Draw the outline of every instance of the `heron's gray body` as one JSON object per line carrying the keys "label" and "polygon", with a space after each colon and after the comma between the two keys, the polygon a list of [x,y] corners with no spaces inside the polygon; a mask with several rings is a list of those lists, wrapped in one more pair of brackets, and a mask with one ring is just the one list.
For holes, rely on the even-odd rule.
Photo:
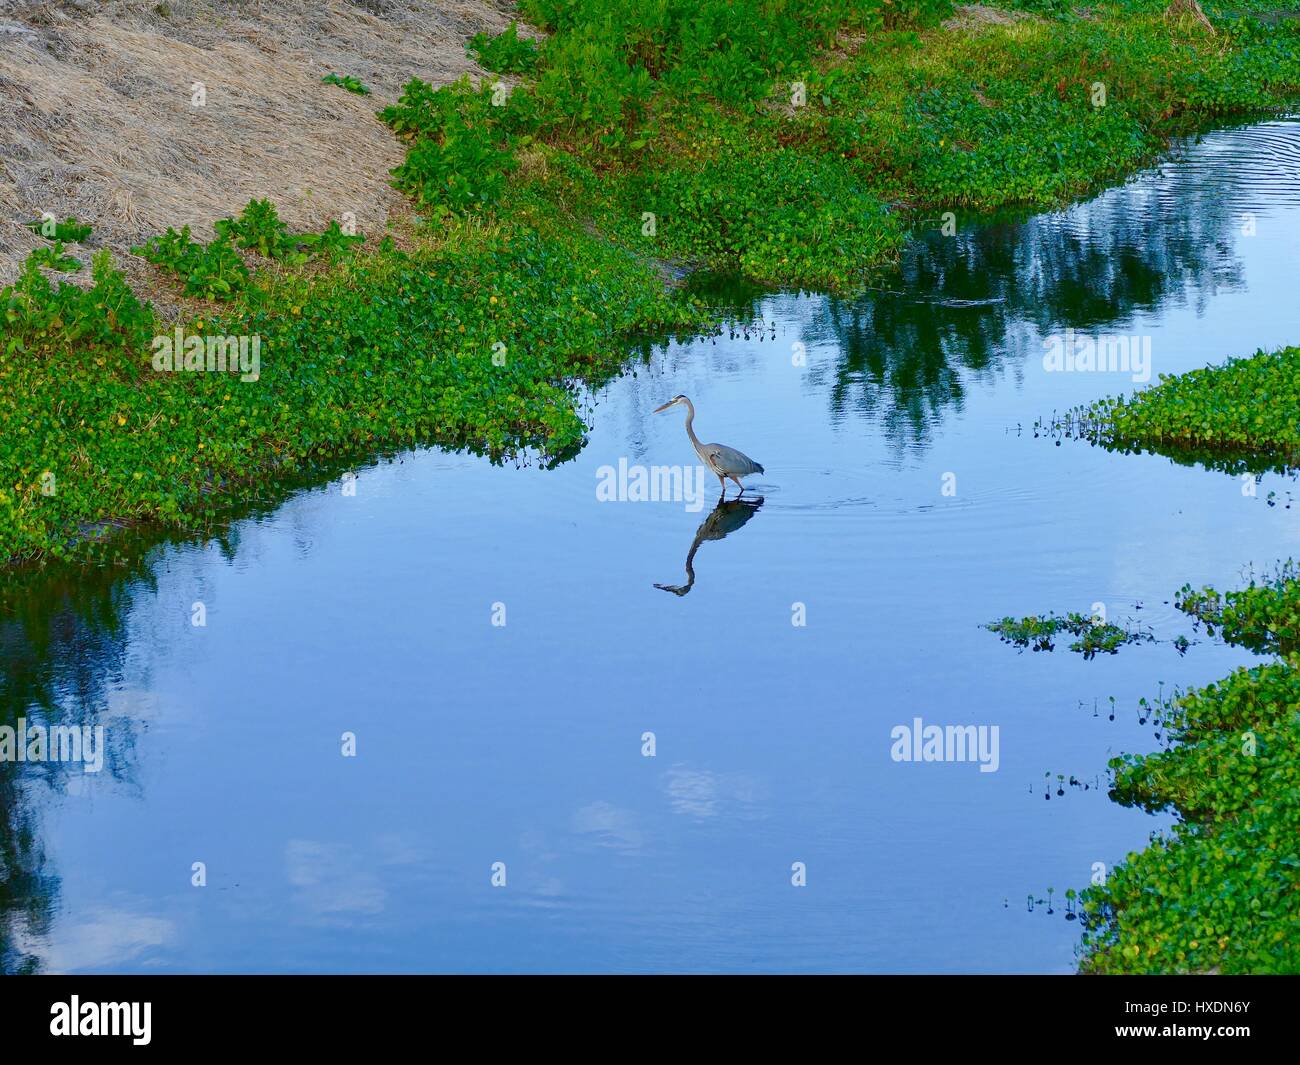
{"label": "heron's gray body", "polygon": [[662,410],[679,403],[685,405],[688,413],[685,422],[686,432],[696,452],[712,472],[718,476],[725,492],[726,479],[731,479],[744,491],[738,478],[757,473],[764,473],[764,467],[736,449],[721,443],[701,443],[693,429],[694,408],[689,398],[679,395],[658,409]]}
{"label": "heron's gray body", "polygon": [[726,445],[718,443],[695,444],[697,452],[714,473],[720,476],[738,477],[765,472],[763,467],[739,451]]}

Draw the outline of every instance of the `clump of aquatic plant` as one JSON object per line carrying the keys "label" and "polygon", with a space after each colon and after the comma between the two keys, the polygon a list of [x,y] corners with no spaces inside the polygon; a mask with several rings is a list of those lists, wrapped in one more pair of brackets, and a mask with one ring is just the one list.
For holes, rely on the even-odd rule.
{"label": "clump of aquatic plant", "polygon": [[1129,396],[1109,397],[1073,412],[1063,427],[1104,446],[1120,450],[1147,449],[1162,452],[1189,450],[1205,455],[1209,460],[1251,455],[1266,458],[1272,466],[1300,467],[1300,351],[1300,347],[1288,347],[1173,376],[1162,376],[1159,383]]}
{"label": "clump of aquatic plant", "polygon": [[1221,593],[1210,587],[1195,590],[1185,584],[1175,597],[1175,605],[1204,625],[1209,635],[1219,634],[1226,642],[1246,647],[1256,653],[1280,655],[1295,658],[1300,650],[1300,573],[1293,563],[1288,562],[1277,573],[1258,582],[1252,580],[1247,588]]}
{"label": "clump of aquatic plant", "polygon": [[1082,894],[1085,922],[1082,969],[1100,973],[1300,973],[1300,764],[1300,669],[1282,661],[1236,671],[1224,680],[1175,698],[1169,720],[1172,742],[1169,749],[1148,755],[1125,755],[1110,762],[1115,800],[1153,811],[1172,809],[1183,821],[1113,868],[1104,883],[1087,888]]}
{"label": "clump of aquatic plant", "polygon": [[1050,613],[1043,616],[1031,616],[1019,618],[1006,617],[985,626],[1004,642],[1022,648],[1029,648],[1035,651],[1054,651],[1056,638],[1063,632],[1076,638],[1069,645],[1069,649],[1082,654],[1085,659],[1091,659],[1099,653],[1116,654],[1120,647],[1130,643],[1153,642],[1155,637],[1144,629],[1123,627],[1078,613],[1060,615]]}

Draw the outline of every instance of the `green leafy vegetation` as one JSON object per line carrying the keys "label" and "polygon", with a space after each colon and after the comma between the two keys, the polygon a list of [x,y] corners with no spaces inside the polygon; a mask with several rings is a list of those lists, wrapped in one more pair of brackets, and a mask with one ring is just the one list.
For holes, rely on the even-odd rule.
{"label": "green leafy vegetation", "polygon": [[517,21],[512,21],[506,30],[495,36],[481,32],[473,36],[467,44],[467,52],[476,57],[485,69],[499,73],[524,74],[533,72],[539,56],[535,40],[519,36]]}
{"label": "green leafy vegetation", "polygon": [[296,240],[298,244],[307,254],[320,256],[330,261],[350,255],[358,245],[364,243],[365,237],[360,234],[350,234],[343,231],[339,221],[333,219],[325,229],[318,234],[312,233],[297,234]]}
{"label": "green leafy vegetation", "polygon": [[1020,618],[1006,617],[985,626],[1004,642],[1022,648],[1030,648],[1034,651],[1054,651],[1056,638],[1063,632],[1075,637],[1068,649],[1082,654],[1085,659],[1091,659],[1099,653],[1116,654],[1120,647],[1130,643],[1153,642],[1155,638],[1148,632],[1138,628],[1126,628],[1077,613],[1070,613],[1064,616],[1051,613],[1041,617],[1033,616]]}
{"label": "green leafy vegetation", "polygon": [[1162,376],[1159,383],[1127,397],[1109,397],[1071,413],[1061,427],[1103,446],[1119,450],[1148,450],[1173,454],[1190,453],[1214,465],[1236,470],[1251,465],[1237,460],[1253,457],[1263,459],[1268,466],[1300,467],[1300,348],[1289,347],[1172,377]]}
{"label": "green leafy vegetation", "polygon": [[370,91],[359,79],[351,75],[340,75],[336,73],[330,73],[321,79],[323,83],[339,86],[357,95],[369,95]]}
{"label": "green leafy vegetation", "polygon": [[268,200],[251,200],[237,219],[225,218],[213,223],[217,236],[231,239],[241,248],[264,256],[297,265],[304,263],[313,255],[321,255],[331,260],[350,253],[355,246],[364,242],[364,236],[345,233],[336,219],[322,233],[292,233],[280,219],[276,207]]}
{"label": "green leafy vegetation", "polygon": [[143,245],[132,250],[156,265],[179,276],[182,281],[182,290],[185,295],[210,300],[230,300],[244,288],[250,273],[235,249],[229,235],[220,236],[206,245],[192,239],[189,226],[184,226],[179,232],[169,227],[164,234],[152,238]]}
{"label": "green leafy vegetation", "polygon": [[398,103],[382,110],[378,117],[412,143],[404,162],[393,171],[394,183],[439,218],[449,212],[481,211],[498,203],[505,188],[507,175],[515,166],[513,149],[531,142],[531,136],[517,134],[527,122],[513,97],[493,106],[494,89],[489,86],[472,87],[467,77],[437,90],[416,78],[407,84]]}
{"label": "green leafy vegetation", "polygon": [[[1300,971],[1300,679],[1300,571],[1289,561],[1274,575],[1235,591],[1181,589],[1176,605],[1226,642],[1278,657],[1277,661],[1235,671],[1222,681],[1143,704],[1143,719],[1154,718],[1166,731],[1168,748],[1149,754],[1124,754],[1110,761],[1112,800],[1152,812],[1173,811],[1182,820],[1113,868],[1104,882],[1081,891],[1082,971],[1100,973],[1275,973]],[[1006,640],[1044,650],[1060,627],[1073,632],[1089,619],[1048,617],[1005,620],[991,627]]]}
{"label": "green leafy vegetation", "polygon": [[229,237],[241,248],[251,250],[269,258],[282,258],[296,250],[296,243],[290,235],[287,227],[280,219],[274,204],[267,200],[253,200],[245,207],[238,219],[222,219],[213,224],[218,237]]}
{"label": "green leafy vegetation", "polygon": [[1035,15],[1046,18],[1061,18],[1071,15],[1074,6],[1067,0],[993,0],[987,6]]}
{"label": "green leafy vegetation", "polygon": [[66,253],[62,243],[56,240],[53,244],[33,250],[26,264],[31,267],[43,267],[61,273],[72,273],[80,270],[83,264],[80,260]]}
{"label": "green leafy vegetation", "polygon": [[[1129,854],[1105,881],[1082,892],[1085,923],[1083,970],[1101,973],[1300,973],[1300,709],[1300,662],[1292,645],[1280,661],[1237,670],[1222,681],[1173,697],[1162,710],[1171,743],[1169,749],[1146,755],[1127,754],[1111,761],[1112,797],[1126,805],[1176,812],[1183,820],[1141,852]],[[1220,631],[1226,640],[1260,649],[1259,635],[1280,626],[1293,633],[1300,624],[1300,596],[1294,579],[1222,597],[1207,588],[1183,608],[1248,617],[1244,625],[1231,621]]]}
{"label": "green leafy vegetation", "polygon": [[78,222],[75,217],[69,217],[62,222],[56,222],[52,219],[40,219],[26,224],[28,228],[39,235],[58,242],[69,242],[76,243],[85,240],[94,229],[91,225]]}
{"label": "green leafy vegetation", "polygon": [[1209,635],[1219,634],[1224,640],[1259,653],[1293,657],[1300,648],[1300,574],[1294,566],[1286,565],[1275,575],[1257,582],[1252,580],[1247,588],[1221,594],[1208,586],[1196,591],[1186,584],[1176,596],[1175,605],[1204,625]]}
{"label": "green leafy vegetation", "polygon": [[[79,263],[61,254],[61,244],[37,250],[30,255],[17,282],[0,290],[0,306],[4,307],[5,329],[0,358],[4,359],[1,378],[11,366],[22,367],[28,374],[48,372],[48,360],[64,358],[73,350],[92,376],[134,377],[152,334],[153,314],[149,306],[139,302],[119,271],[112,268],[109,251],[100,250],[92,262],[92,287],[85,288],[60,280],[53,284],[41,269],[46,266],[67,273],[81,268]],[[5,445],[8,458],[16,449],[12,438],[30,433],[30,423],[6,417]],[[25,406],[16,395],[7,396],[8,414]]]}
{"label": "green leafy vegetation", "polygon": [[713,154],[632,184],[631,201],[643,203],[656,217],[656,228],[665,235],[659,243],[660,251],[689,260],[734,263],[748,279],[774,284],[851,287],[879,263],[895,254],[904,239],[903,227],[883,203],[831,162],[776,146],[771,151],[754,157],[743,152]]}
{"label": "green leafy vegetation", "polygon": [[550,36],[538,45],[511,32],[472,44],[486,65],[505,70],[506,56],[528,49],[526,78],[504,98],[491,87],[408,85],[401,102],[380,115],[412,144],[395,181],[434,213],[489,210],[522,157],[533,163],[521,177],[615,239],[653,254],[685,259],[760,282],[852,290],[897,257],[905,216],[951,208],[1053,205],[1071,199],[1152,159],[1170,136],[1218,116],[1282,107],[1300,88],[1300,27],[1233,15],[1215,32],[1165,21],[1163,7],[1144,3],[1095,8],[1090,18],[1032,19],[945,32],[935,26],[952,8],[941,1],[802,4],[755,0],[633,3],[629,0],[525,0],[520,10]]}
{"label": "green leafy vegetation", "polygon": [[217,238],[205,245],[193,239],[188,225],[177,231],[170,229],[132,251],[182,279],[182,293],[205,300],[230,301],[245,291],[251,271],[236,248],[293,265],[302,265],[315,253],[331,260],[351,253],[355,245],[364,242],[364,236],[345,234],[336,220],[320,234],[293,234],[280,219],[276,207],[268,200],[252,200],[237,218],[220,219],[213,223]]}

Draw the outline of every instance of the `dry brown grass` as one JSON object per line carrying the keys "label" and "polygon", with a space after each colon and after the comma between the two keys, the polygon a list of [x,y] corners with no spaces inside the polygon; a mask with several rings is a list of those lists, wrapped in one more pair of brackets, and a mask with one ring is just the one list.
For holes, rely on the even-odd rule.
{"label": "dry brown grass", "polygon": [[[189,224],[200,239],[210,239],[213,220],[237,213],[251,198],[271,198],[290,227],[315,230],[350,210],[362,232],[379,233],[403,200],[387,183],[404,150],[373,113],[396,98],[411,76],[442,84],[465,74],[484,75],[465,54],[464,42],[479,30],[499,31],[510,22],[511,8],[504,0],[183,0],[92,3],[86,0],[33,3],[0,0],[0,284],[10,280],[37,239],[20,224],[47,211],[95,225],[89,244],[120,252],[157,232]],[[358,76],[373,92],[363,97],[320,82],[330,72]],[[206,86],[205,107],[190,102],[194,81]],[[121,254],[118,261],[143,282],[147,276]]]}

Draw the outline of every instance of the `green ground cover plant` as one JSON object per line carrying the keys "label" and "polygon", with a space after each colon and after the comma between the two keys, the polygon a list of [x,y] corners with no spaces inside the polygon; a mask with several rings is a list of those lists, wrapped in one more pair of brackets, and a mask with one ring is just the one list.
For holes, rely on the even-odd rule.
{"label": "green ground cover plant", "polygon": [[283,258],[296,250],[295,242],[288,232],[288,228],[280,219],[274,204],[267,200],[254,200],[249,203],[237,219],[228,218],[219,220],[213,225],[218,237],[229,237],[241,248],[251,250],[269,258]]}
{"label": "green ground cover plant", "polygon": [[337,220],[333,220],[322,233],[292,233],[280,219],[275,205],[267,200],[251,200],[237,218],[219,219],[213,225],[218,237],[231,239],[238,247],[265,257],[280,260],[295,265],[304,264],[314,253],[332,259],[348,254],[366,239],[362,235],[345,233]]}
{"label": "green ground cover plant", "polygon": [[91,225],[78,222],[75,217],[69,217],[62,222],[56,222],[53,218],[39,219],[27,224],[28,229],[52,241],[77,243],[86,239],[94,229]]}
{"label": "green ground cover plant", "polygon": [[506,30],[495,36],[482,32],[472,36],[467,45],[467,51],[476,58],[485,69],[500,73],[521,74],[531,73],[536,67],[538,56],[537,44],[534,40],[519,35],[517,21],[512,21]]}
{"label": "green ground cover plant", "polygon": [[249,277],[249,270],[236,251],[229,235],[221,235],[206,245],[192,239],[189,225],[178,231],[170,228],[163,234],[153,238],[132,251],[163,269],[178,276],[182,283],[182,294],[205,300],[231,300],[243,289]]}
{"label": "green ground cover plant", "polygon": [[358,95],[370,95],[370,90],[359,79],[351,75],[340,75],[336,73],[329,73],[321,79],[323,83],[338,86]]}

